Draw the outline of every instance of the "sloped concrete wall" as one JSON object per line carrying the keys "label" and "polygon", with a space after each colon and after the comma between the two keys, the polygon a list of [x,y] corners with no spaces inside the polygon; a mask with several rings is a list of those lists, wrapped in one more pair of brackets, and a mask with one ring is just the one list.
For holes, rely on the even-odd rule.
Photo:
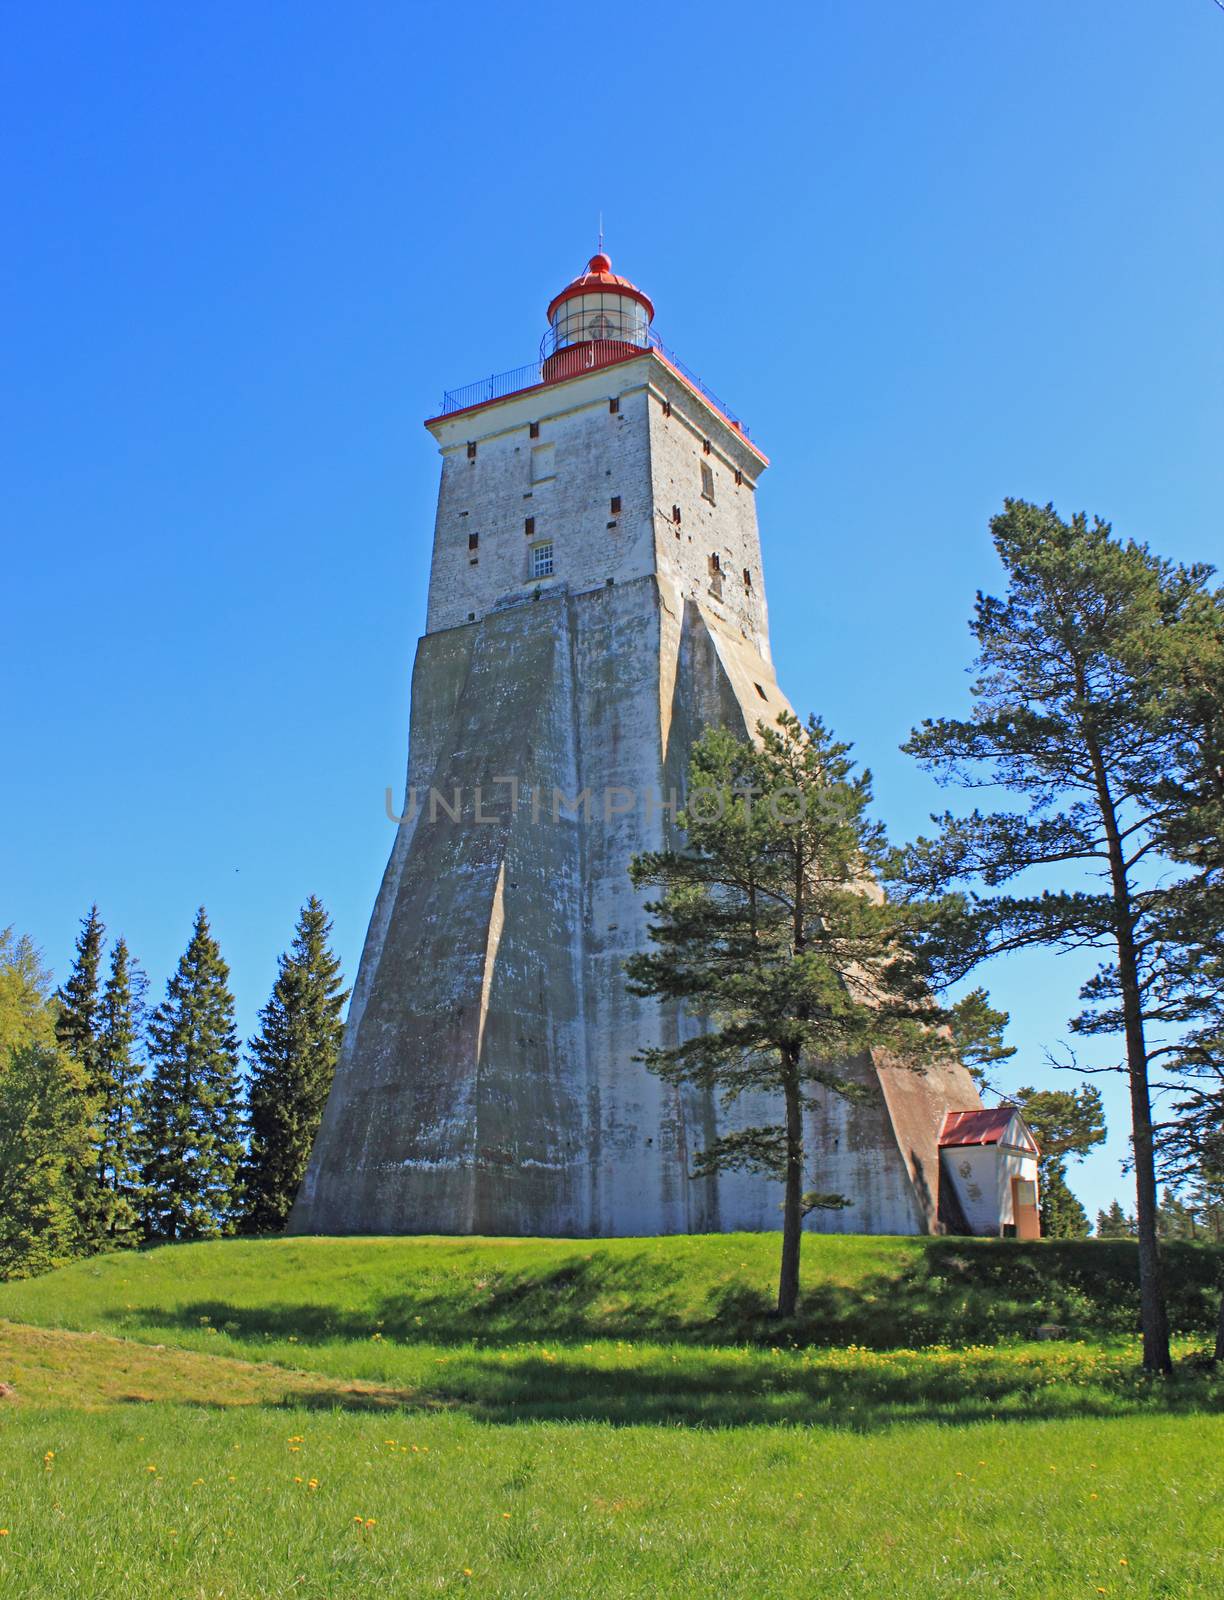
{"label": "sloped concrete wall", "polygon": [[[337,1078],[292,1225],[294,1231],[609,1235],[778,1227],[780,1192],[747,1173],[696,1182],[688,1176],[695,1151],[728,1125],[777,1120],[775,1107],[745,1099],[729,1113],[708,1092],[664,1086],[632,1058],[647,1044],[675,1040],[689,1023],[675,1010],[627,994],[622,961],[645,944],[645,913],[626,871],[634,852],[662,845],[669,831],[667,791],[682,789],[692,742],[713,721],[749,731],[782,700],[765,662],[735,659],[742,642],[649,578],[576,596],[555,591],[421,641],[414,678],[411,772],[419,809],[400,829],[369,933]],[[835,1231],[917,1232],[928,1226],[882,1092],[864,1107],[827,1095],[809,1115],[812,1183],[852,1195],[850,1211],[814,1214],[810,1225]],[[740,687],[741,668],[766,680],[770,701]],[[429,787],[462,812],[455,822],[441,803],[429,812]],[[660,701],[660,664],[673,686],[665,716]],[[873,1062],[855,1067],[865,1082],[879,1081]],[[517,778],[518,803],[497,778]],[[586,790],[590,805],[566,805]]]}

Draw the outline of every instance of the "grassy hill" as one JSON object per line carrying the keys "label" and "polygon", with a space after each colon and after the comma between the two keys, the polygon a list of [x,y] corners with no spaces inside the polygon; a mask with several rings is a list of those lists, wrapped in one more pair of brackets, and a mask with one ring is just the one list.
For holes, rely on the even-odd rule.
{"label": "grassy hill", "polygon": [[[1138,1375],[1133,1247],[844,1237],[807,1240],[803,1312],[793,1325],[769,1320],[777,1238],[732,1235],[654,1240],[303,1239],[187,1245],[81,1262],[45,1278],[0,1286],[0,1474],[0,1596],[165,1600],[482,1594],[516,1600],[653,1600],[657,1596],[803,1600],[961,1595],[1215,1597],[1224,1591],[1224,1381],[1192,1358],[1207,1343],[1224,1262],[1218,1250],[1174,1251],[1180,1370],[1166,1383]],[[1074,1337],[1035,1343],[1037,1326],[1062,1322]]]}
{"label": "grassy hill", "polygon": [[[447,1238],[268,1239],[175,1246],[81,1262],[45,1278],[0,1285],[0,1315],[12,1320],[166,1340],[216,1352],[216,1338],[245,1354],[292,1356],[291,1344],[347,1349],[354,1341],[502,1342],[529,1339],[662,1339],[709,1343],[773,1342],[882,1348],[1034,1337],[1042,1323],[1062,1324],[1072,1335],[1127,1334],[1138,1327],[1137,1259],[1133,1241],[1020,1242],[818,1235],[805,1240],[802,1303],[796,1320],[782,1329],[770,1319],[779,1250],[773,1235],[729,1234],[601,1241]],[[1214,1327],[1224,1280],[1224,1248],[1181,1244],[1168,1249],[1171,1322],[1178,1334],[1206,1333]]]}

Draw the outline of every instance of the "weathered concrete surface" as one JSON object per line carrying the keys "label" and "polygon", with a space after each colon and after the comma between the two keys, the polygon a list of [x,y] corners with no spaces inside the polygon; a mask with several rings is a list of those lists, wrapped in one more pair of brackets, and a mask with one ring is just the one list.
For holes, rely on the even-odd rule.
{"label": "weathered concrete surface", "polygon": [[[650,355],[618,368],[622,405],[608,409],[606,372],[438,425],[444,460],[427,635],[419,643],[412,687],[409,781],[421,808],[399,827],[362,956],[337,1076],[291,1226],[297,1232],[454,1232],[601,1235],[778,1227],[780,1194],[759,1178],[737,1172],[697,1183],[688,1176],[695,1152],[727,1126],[777,1120],[773,1105],[743,1100],[729,1114],[708,1092],[664,1086],[633,1059],[645,1045],[674,1041],[687,1024],[678,1011],[627,994],[622,962],[646,943],[646,914],[627,874],[631,857],[668,839],[667,796],[682,791],[693,741],[714,722],[750,733],[785,706],[770,664],[752,479],[763,460]],[[848,1068],[875,1092],[865,1105],[826,1094],[809,1115],[812,1184],[851,1195],[852,1208],[810,1218],[817,1230],[915,1233],[935,1226],[943,1113],[981,1104],[969,1075],[957,1064],[920,1076],[898,1063],[864,1059]],[[523,551],[542,534],[555,543],[556,573],[543,585],[526,583]],[[718,468],[712,500],[700,492],[702,461]],[[457,822],[428,797],[431,788],[461,814]],[[555,450],[544,468],[534,456],[541,443]]]}

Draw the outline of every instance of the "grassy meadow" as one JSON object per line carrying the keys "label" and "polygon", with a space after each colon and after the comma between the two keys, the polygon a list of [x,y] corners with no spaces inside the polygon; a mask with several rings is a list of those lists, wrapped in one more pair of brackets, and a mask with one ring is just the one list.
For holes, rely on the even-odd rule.
{"label": "grassy meadow", "polygon": [[[1216,1597],[1224,1593],[1224,1380],[1201,1361],[1224,1272],[1222,1253],[1192,1246],[1174,1254],[1178,1374],[1164,1382],[1137,1373],[1133,1245],[843,1238],[806,1240],[804,1306],[793,1325],[768,1319],[777,1238],[733,1236],[605,1241],[394,1239],[232,1241],[108,1256],[0,1290],[0,1482],[0,1595],[202,1600],[219,1597],[481,1594],[558,1600],[666,1596],[822,1597],[951,1595]],[[1034,1337],[1050,1321],[1067,1329],[1058,1341]]]}

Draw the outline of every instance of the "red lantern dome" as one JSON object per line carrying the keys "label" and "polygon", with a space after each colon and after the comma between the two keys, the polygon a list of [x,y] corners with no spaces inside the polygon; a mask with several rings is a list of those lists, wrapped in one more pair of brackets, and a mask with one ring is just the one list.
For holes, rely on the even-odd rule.
{"label": "red lantern dome", "polygon": [[585,270],[549,303],[547,314],[550,326],[541,346],[544,381],[551,381],[622,359],[650,346],[650,324],[655,310],[649,298],[630,281],[613,273],[610,258],[602,251],[592,256]]}
{"label": "red lantern dome", "polygon": [[[613,273],[610,257],[601,252],[592,256],[584,272],[577,277],[550,302],[546,314],[550,324],[555,324],[555,314],[562,305],[576,298],[607,295],[618,302],[631,301],[644,308],[646,325],[654,318],[654,306],[650,299],[629,280]],[[619,303],[616,309],[624,309]]]}

